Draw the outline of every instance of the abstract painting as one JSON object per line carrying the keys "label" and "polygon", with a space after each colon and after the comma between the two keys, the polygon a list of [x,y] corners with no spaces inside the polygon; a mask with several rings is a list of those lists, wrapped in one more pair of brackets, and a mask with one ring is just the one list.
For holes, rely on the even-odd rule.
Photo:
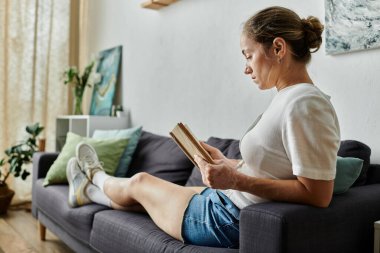
{"label": "abstract painting", "polygon": [[117,80],[118,76],[122,50],[122,46],[118,46],[113,48],[102,51],[98,54],[97,67],[96,71],[101,74],[101,81],[94,86],[91,103],[90,110],[90,115],[103,115],[107,116],[111,115],[111,110],[115,93]]}
{"label": "abstract painting", "polygon": [[326,12],[325,16],[326,30],[326,50],[327,54],[336,54],[353,51],[380,47],[380,0],[325,0],[325,6]]}

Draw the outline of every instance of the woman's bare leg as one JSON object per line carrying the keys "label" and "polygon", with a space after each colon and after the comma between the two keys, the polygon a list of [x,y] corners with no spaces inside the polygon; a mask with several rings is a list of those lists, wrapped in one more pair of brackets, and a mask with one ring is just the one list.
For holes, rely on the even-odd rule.
{"label": "woman's bare leg", "polygon": [[207,187],[197,186],[193,186],[191,187],[187,186],[185,187],[194,191],[199,194]]}
{"label": "woman's bare leg", "polygon": [[144,207],[140,204],[138,204],[130,206],[122,206],[112,201],[111,202],[111,207],[116,210],[129,211],[136,212],[147,213],[147,212]]}
{"label": "woman's bare leg", "polygon": [[[113,209],[120,210],[138,212],[147,213],[147,211],[145,209],[141,204],[137,203],[134,205],[122,206],[112,201],[111,202],[111,206]],[[184,186],[187,188],[192,190],[196,193],[200,194],[206,187],[198,186]]]}
{"label": "woman's bare leg", "polygon": [[[202,191],[205,188],[199,187],[183,187],[170,182],[166,181],[145,173],[139,173],[130,178],[116,178],[112,177],[106,180],[104,184],[104,192],[111,200],[115,209],[129,210],[137,208],[137,211],[145,210],[150,216],[157,226],[176,239],[182,240],[181,231],[183,216],[184,212],[187,207],[190,200],[193,195]],[[139,209],[139,205],[141,205],[143,209]]]}

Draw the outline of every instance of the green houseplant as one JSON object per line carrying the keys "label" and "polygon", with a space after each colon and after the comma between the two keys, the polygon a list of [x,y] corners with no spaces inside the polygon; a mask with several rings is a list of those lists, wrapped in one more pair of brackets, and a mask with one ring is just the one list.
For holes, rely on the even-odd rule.
{"label": "green houseplant", "polygon": [[12,146],[5,150],[7,157],[0,160],[0,214],[4,214],[7,210],[10,203],[14,195],[14,191],[8,188],[6,181],[12,173],[14,177],[21,177],[22,180],[24,180],[31,174],[24,166],[32,161],[33,154],[38,150],[37,137],[42,132],[44,128],[37,123],[34,124],[26,127],[26,131],[29,135],[28,138],[15,145]]}
{"label": "green houseplant", "polygon": [[100,74],[93,71],[94,67],[96,67],[96,62],[94,59],[90,64],[86,66],[82,75],[79,72],[77,67],[75,66],[70,67],[64,71],[63,75],[64,79],[64,84],[70,84],[73,88],[73,92],[75,100],[74,107],[74,115],[82,115],[83,113],[82,108],[82,104],[84,92],[86,87],[90,87],[95,84],[99,82],[101,78]]}

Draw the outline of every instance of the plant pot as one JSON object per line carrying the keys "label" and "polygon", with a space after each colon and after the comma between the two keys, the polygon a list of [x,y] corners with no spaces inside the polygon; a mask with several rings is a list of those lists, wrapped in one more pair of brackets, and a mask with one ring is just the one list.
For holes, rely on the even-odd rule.
{"label": "plant pot", "polygon": [[0,215],[5,214],[6,214],[8,208],[15,193],[13,190],[9,189],[7,185],[4,185],[0,186]]}

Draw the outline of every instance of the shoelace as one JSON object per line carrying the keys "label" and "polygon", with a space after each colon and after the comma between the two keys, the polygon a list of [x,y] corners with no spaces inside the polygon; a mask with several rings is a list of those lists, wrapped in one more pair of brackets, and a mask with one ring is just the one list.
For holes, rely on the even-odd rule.
{"label": "shoelace", "polygon": [[[82,165],[83,165],[82,168],[86,168],[85,167],[88,169],[98,168],[103,170],[103,166],[104,164],[103,162],[98,160],[99,159],[93,159],[92,153],[88,152],[88,153],[81,157]],[[87,165],[87,166],[84,165],[88,164]]]}
{"label": "shoelace", "polygon": [[[98,168],[103,170],[103,166],[105,164],[101,161],[94,162],[92,163],[88,163],[87,161],[82,161],[82,167],[87,169],[91,169]],[[87,162],[87,164],[85,163]]]}

